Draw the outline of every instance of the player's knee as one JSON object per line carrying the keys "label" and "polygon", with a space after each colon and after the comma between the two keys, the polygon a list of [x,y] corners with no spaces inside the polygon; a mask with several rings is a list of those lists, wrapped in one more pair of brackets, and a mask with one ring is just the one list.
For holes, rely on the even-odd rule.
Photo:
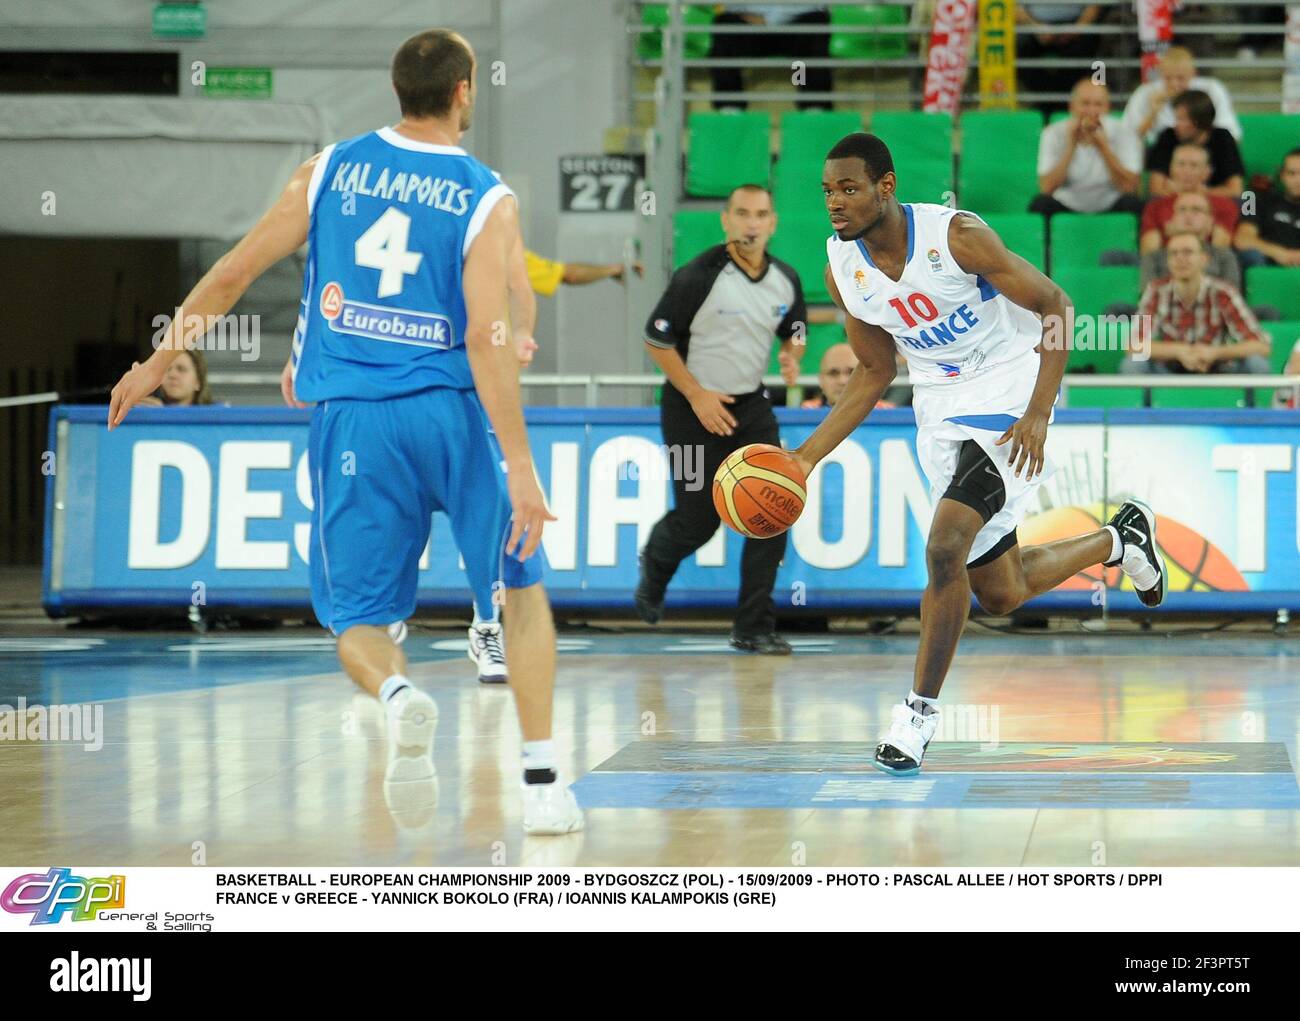
{"label": "player's knee", "polygon": [[972,537],[958,529],[948,528],[936,528],[931,531],[926,548],[926,561],[931,582],[937,586],[946,585],[964,571]]}
{"label": "player's knee", "polygon": [[996,616],[1006,616],[1023,604],[1023,598],[1020,592],[1005,588],[977,587],[974,591],[977,600],[984,612]]}

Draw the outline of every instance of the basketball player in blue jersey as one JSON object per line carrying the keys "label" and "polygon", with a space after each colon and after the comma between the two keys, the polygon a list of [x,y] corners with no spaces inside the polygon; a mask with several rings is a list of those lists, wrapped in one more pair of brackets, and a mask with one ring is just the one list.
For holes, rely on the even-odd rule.
{"label": "basketball player in blue jersey", "polygon": [[930,482],[934,511],[926,548],[928,583],[921,602],[921,633],[911,694],[893,710],[889,731],[876,750],[875,764],[888,774],[916,773],[940,720],[936,703],[969,612],[972,591],[988,612],[1003,615],[1094,564],[1120,565],[1145,606],[1160,605],[1166,586],[1166,569],[1155,543],[1155,516],[1143,503],[1126,502],[1103,528],[1089,534],[1021,549],[1015,531],[1053,467],[1043,449],[1069,352],[1061,333],[1070,300],[1056,284],[1012,252],[978,216],[941,205],[899,203],[891,152],[877,136],[855,132],[834,145],[824,164],[823,188],[833,234],[828,240],[827,287],[846,315],[846,333],[859,362],[836,406],[794,454],[808,472],[861,424],[895,377],[895,349],[905,356],[913,383],[918,458]]}
{"label": "basketball player in blue jersey", "polygon": [[[481,612],[493,614],[504,597],[509,674],[523,734],[523,826],[531,834],[560,834],[582,829],[583,818],[569,789],[558,782],[551,730],[556,635],[542,582],[542,527],[550,517],[535,473],[522,413],[515,345],[509,335],[507,280],[523,251],[514,196],[493,172],[456,145],[470,123],[474,94],[474,55],[463,37],[434,29],[403,42],[393,59],[392,78],[402,112],[401,122],[330,146],[298,169],[274,206],[203,278],[182,304],[186,315],[224,315],[267,267],[308,243],[301,313],[281,388],[290,404],[312,403],[308,456],[313,500],[309,565],[314,612],[338,638],[339,658],[352,680],[385,703],[390,737],[386,793],[407,783],[436,791],[431,749],[437,714],[435,702],[407,679],[407,660],[395,638],[415,608],[418,564],[437,509],[447,513]],[[185,344],[178,321],[153,356],[124,375],[111,394],[110,428],[155,387]]]}

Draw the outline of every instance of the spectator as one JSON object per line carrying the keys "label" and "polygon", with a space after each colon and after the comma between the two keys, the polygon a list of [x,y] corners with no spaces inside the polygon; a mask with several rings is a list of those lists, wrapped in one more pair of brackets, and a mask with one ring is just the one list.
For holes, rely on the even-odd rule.
{"label": "spectator", "polygon": [[214,404],[214,400],[208,386],[208,367],[202,351],[197,349],[189,349],[177,356],[167,369],[160,387],[153,396],[141,399],[140,406],[182,407]]}
{"label": "spectator", "polygon": [[[750,33],[718,33],[713,35],[712,56],[716,58],[743,58],[785,56],[797,58],[827,58],[829,51],[829,34],[754,32]],[[732,4],[714,17],[713,25],[747,25],[759,26],[829,24],[830,16],[825,7],[813,5],[769,4]],[[711,68],[712,88],[714,92],[742,92],[744,87],[741,67],[731,66]],[[826,67],[807,67],[800,91],[831,92],[833,87],[831,69]],[[747,104],[740,99],[719,99],[714,101],[715,109],[745,109]],[[821,108],[830,110],[834,104],[826,100],[799,102],[800,109]]]}
{"label": "spectator", "polygon": [[1171,237],[1166,248],[1171,276],[1152,282],[1144,290],[1138,311],[1150,344],[1150,360],[1136,362],[1130,355],[1121,365],[1121,372],[1128,374],[1171,373],[1270,373],[1268,340],[1236,288],[1206,275],[1208,256],[1204,242],[1190,232]]}
{"label": "spectator", "polygon": [[[1099,51],[1100,35],[1071,31],[1094,24],[1101,15],[1101,6],[1096,4],[1061,4],[1027,3],[1016,6],[1017,23],[1039,29],[1032,34],[1016,36],[1017,56],[1025,58],[1053,57],[1070,59],[1077,65],[1086,66]],[[1023,66],[1020,73],[1027,92],[1066,92],[1078,78],[1078,67],[1044,68]],[[1060,100],[1043,100],[1034,104],[1049,114],[1066,107]]]}
{"label": "spectator", "polygon": [[1214,126],[1216,114],[1214,104],[1205,92],[1190,90],[1173,99],[1174,125],[1160,132],[1149,156],[1147,167],[1150,172],[1150,193],[1154,198],[1171,193],[1169,178],[1173,152],[1179,143],[1195,143],[1203,146],[1208,150],[1211,173],[1208,182],[1208,192],[1236,199],[1240,195],[1243,186],[1244,168],[1236,141],[1228,130]]}
{"label": "spectator", "polygon": [[1173,98],[1191,89],[1206,93],[1215,108],[1214,125],[1226,129],[1238,142],[1242,134],[1228,91],[1218,79],[1197,75],[1193,55],[1185,47],[1170,47],[1162,56],[1159,66],[1159,76],[1139,86],[1130,97],[1123,114],[1123,122],[1147,144],[1153,144],[1159,133],[1174,126],[1175,118],[1171,102]]}
{"label": "spectator", "polygon": [[1215,226],[1211,242],[1218,246],[1229,246],[1239,218],[1238,203],[1228,196],[1210,194],[1206,187],[1211,171],[1208,152],[1203,146],[1192,144],[1181,144],[1174,149],[1171,159],[1169,180],[1172,191],[1162,197],[1147,201],[1142,217],[1140,250],[1144,253],[1163,247],[1166,239],[1166,228],[1173,215],[1175,201],[1180,194],[1189,193],[1205,194],[1208,198]]}
{"label": "spectator", "polygon": [[1070,117],[1047,126],[1041,134],[1038,158],[1038,181],[1041,192],[1030,204],[1029,210],[1049,215],[1063,211],[1090,213],[1109,211],[1125,211],[1141,214],[1142,204],[1136,193],[1141,181],[1142,149],[1139,139],[1117,120],[1109,117],[1110,101],[1108,88],[1089,79],[1082,79],[1075,84],[1071,94]]}
{"label": "spectator", "polygon": [[1286,154],[1279,175],[1280,189],[1254,193],[1253,213],[1243,216],[1235,237],[1235,244],[1243,266],[1274,265],[1293,267],[1300,266],[1300,147]]}
{"label": "spectator", "polygon": [[[1208,247],[1209,259],[1206,271],[1207,275],[1224,281],[1239,289],[1241,278],[1240,266],[1231,248],[1213,243],[1211,236],[1222,231],[1213,221],[1209,197],[1203,193],[1188,192],[1174,196],[1174,212],[1166,228],[1169,237],[1189,233],[1196,235]],[[1145,249],[1141,261],[1140,283],[1143,288],[1152,281],[1169,275],[1168,259],[1164,244],[1164,234],[1156,230],[1159,246],[1153,249]]]}
{"label": "spectator", "polygon": [[[823,354],[818,373],[820,392],[814,396],[803,401],[801,407],[806,409],[827,408],[833,407],[845,389],[858,361],[848,343],[837,343],[828,348]],[[893,403],[884,399],[877,401],[876,408],[892,408],[897,406]]]}
{"label": "spectator", "polygon": [[[624,267],[622,263],[592,264],[577,262],[563,262],[547,259],[529,251],[524,251],[529,283],[534,291],[543,296],[553,296],[561,283],[572,285],[588,284],[607,279],[613,279],[622,282]],[[634,267],[639,277],[642,273],[642,265],[638,262]]]}

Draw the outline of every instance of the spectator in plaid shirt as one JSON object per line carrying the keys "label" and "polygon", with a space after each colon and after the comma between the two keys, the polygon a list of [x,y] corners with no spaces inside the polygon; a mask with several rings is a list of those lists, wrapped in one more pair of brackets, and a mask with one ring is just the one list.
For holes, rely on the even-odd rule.
{"label": "spectator in plaid shirt", "polygon": [[1263,332],[1236,288],[1205,273],[1210,258],[1204,240],[1191,232],[1171,236],[1166,247],[1170,276],[1150,282],[1144,291],[1139,308],[1141,327],[1150,344],[1150,360],[1136,362],[1131,356],[1122,363],[1121,372],[1135,374],[1160,373],[1234,373],[1269,374],[1270,337]]}

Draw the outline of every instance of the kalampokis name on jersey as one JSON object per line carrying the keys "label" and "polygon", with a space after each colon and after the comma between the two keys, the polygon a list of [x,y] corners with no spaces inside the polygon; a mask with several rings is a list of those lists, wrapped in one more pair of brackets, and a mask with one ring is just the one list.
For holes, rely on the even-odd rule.
{"label": "kalampokis name on jersey", "polygon": [[372,339],[445,349],[453,345],[454,337],[452,323],[447,317],[434,313],[374,305],[346,299],[338,282],[330,282],[321,290],[320,311],[334,331]]}
{"label": "kalampokis name on jersey", "polygon": [[390,167],[382,166],[376,175],[370,162],[355,163],[344,160],[338,165],[329,190],[379,198],[389,201],[413,202],[433,207],[458,216],[466,215],[475,190],[453,180],[402,171],[392,173]]}

